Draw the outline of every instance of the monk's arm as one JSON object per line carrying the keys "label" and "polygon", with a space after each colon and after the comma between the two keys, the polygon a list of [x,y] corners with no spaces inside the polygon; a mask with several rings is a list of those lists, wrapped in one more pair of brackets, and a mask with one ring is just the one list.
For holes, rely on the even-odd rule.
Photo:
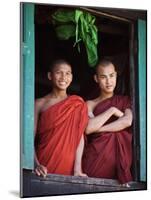
{"label": "monk's arm", "polygon": [[131,109],[126,109],[124,113],[124,116],[119,118],[115,121],[101,127],[100,128],[97,132],[115,132],[120,131],[126,128],[131,126],[132,124],[132,113]]}
{"label": "monk's arm", "polygon": [[[47,168],[39,163],[36,153],[35,149],[34,152],[34,159],[35,169],[35,173],[39,176],[43,175],[41,176],[45,177],[47,174]],[[36,136],[37,128],[38,120],[41,108],[41,102],[37,101],[36,100],[35,104],[34,121],[35,119],[34,124],[34,136]]]}
{"label": "monk's arm", "polygon": [[89,118],[88,124],[86,128],[85,132],[87,135],[91,134],[95,132],[100,132],[98,131],[111,116],[114,115],[118,117],[124,116],[123,115],[123,113],[115,107],[112,107],[110,108],[104,112],[100,114],[95,117],[91,118]]}
{"label": "monk's arm", "polygon": [[83,174],[82,169],[82,158],[84,146],[84,137],[83,134],[80,140],[79,144],[76,151],[76,156],[74,166],[74,175],[77,176],[86,176],[86,174]]}
{"label": "monk's arm", "polygon": [[[37,128],[38,120],[40,112],[40,102],[39,104],[38,99],[35,103],[34,118],[34,137],[35,137],[37,132]],[[39,162],[36,155],[36,151],[34,154],[34,158],[35,166],[39,165]]]}

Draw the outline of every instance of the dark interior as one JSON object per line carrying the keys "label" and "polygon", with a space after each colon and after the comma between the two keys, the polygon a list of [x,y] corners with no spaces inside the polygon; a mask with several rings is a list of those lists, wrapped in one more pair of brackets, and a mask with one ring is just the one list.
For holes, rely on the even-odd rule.
{"label": "dark interior", "polygon": [[[96,97],[98,92],[97,87],[93,79],[94,69],[96,68],[88,66],[87,57],[84,45],[81,43],[81,53],[78,52],[76,47],[73,48],[75,37],[65,41],[59,40],[56,35],[54,27],[51,20],[51,13],[55,11],[59,7],[47,5],[36,5],[35,8],[35,58],[35,99],[45,95],[50,92],[51,88],[49,80],[47,78],[47,73],[49,64],[54,60],[59,58],[65,59],[71,63],[73,71],[73,81],[70,87],[68,92],[71,94],[77,94],[81,96],[85,99],[90,99]],[[129,94],[129,81],[130,77],[129,76],[129,27],[127,23],[117,21],[105,18],[106,17],[96,16],[96,24],[98,28],[98,37],[99,41],[98,46],[98,55],[99,59],[106,57],[112,60],[115,65],[116,65],[118,73],[118,82],[116,90],[116,94]],[[72,7],[67,9],[73,9]]]}

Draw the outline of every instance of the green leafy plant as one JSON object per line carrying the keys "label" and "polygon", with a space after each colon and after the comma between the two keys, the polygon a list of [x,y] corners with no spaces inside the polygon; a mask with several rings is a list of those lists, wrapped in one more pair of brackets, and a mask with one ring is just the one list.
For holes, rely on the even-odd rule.
{"label": "green leafy plant", "polygon": [[63,9],[58,9],[52,16],[53,22],[55,26],[56,32],[59,39],[63,40],[67,40],[71,37],[75,37],[75,42],[73,46],[77,46],[78,48],[79,53],[80,51],[80,42],[83,42],[85,46],[87,54],[88,60],[88,64],[91,66],[95,66],[97,62],[98,58],[97,52],[98,36],[98,31],[95,22],[96,18],[89,13],[84,11],[78,10],[73,10],[71,11]]}

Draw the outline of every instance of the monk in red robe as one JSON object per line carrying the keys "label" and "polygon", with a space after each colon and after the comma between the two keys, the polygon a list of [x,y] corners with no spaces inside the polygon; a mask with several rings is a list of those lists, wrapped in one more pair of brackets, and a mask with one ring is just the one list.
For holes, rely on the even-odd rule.
{"label": "monk in red robe", "polygon": [[128,187],[130,186],[128,182],[132,181],[132,176],[130,171],[132,160],[132,136],[130,127],[132,123],[132,113],[131,109],[130,100],[128,96],[122,96],[114,95],[114,90],[116,86],[117,73],[114,66],[110,61],[106,60],[102,60],[98,65],[96,69],[96,73],[94,77],[99,86],[100,90],[100,95],[98,98],[88,101],[87,102],[89,116],[89,120],[88,125],[86,129],[87,139],[87,143],[85,147],[83,159],[83,170],[88,176],[101,178],[118,179],[121,184]]}
{"label": "monk in red robe", "polygon": [[35,171],[37,175],[45,176],[49,173],[68,175],[86,176],[83,172],[82,174],[81,162],[84,144],[84,139],[83,134],[88,120],[87,107],[85,103],[81,97],[75,95],[69,96],[67,95],[66,91],[72,80],[72,74],[71,67],[66,61],[62,60],[58,60],[53,64],[48,76],[49,80],[51,80],[52,84],[52,92],[44,97],[36,100],[35,105],[35,136],[36,140],[35,145]]}

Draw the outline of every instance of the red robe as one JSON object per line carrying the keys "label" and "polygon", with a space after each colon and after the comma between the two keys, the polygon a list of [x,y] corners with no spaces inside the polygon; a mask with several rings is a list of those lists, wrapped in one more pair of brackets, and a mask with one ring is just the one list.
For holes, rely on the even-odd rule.
{"label": "red robe", "polygon": [[[87,137],[87,143],[84,151],[83,162],[83,170],[88,176],[93,177],[103,178],[118,179],[121,183],[125,183],[131,181],[132,181],[131,171],[130,171],[132,160],[132,146],[131,144],[132,140],[132,136],[130,128],[128,128],[121,131],[115,132],[105,132],[100,134],[96,133],[92,134]],[[126,96],[115,96],[103,101],[96,106],[94,110],[94,115],[96,116],[103,112],[112,106],[114,106],[124,112],[125,108],[130,108],[130,99]],[[107,124],[117,119],[117,118],[113,116],[105,123]]]}
{"label": "red robe", "polygon": [[40,163],[41,164],[47,167],[48,173],[52,173],[68,175],[73,175],[73,169],[75,158],[76,150],[78,146],[80,140],[88,121],[87,107],[81,97],[75,95],[71,95],[66,99],[50,107],[46,110],[41,113],[40,118],[38,122],[38,129],[37,133],[38,141],[36,147],[36,151],[37,157]]}

